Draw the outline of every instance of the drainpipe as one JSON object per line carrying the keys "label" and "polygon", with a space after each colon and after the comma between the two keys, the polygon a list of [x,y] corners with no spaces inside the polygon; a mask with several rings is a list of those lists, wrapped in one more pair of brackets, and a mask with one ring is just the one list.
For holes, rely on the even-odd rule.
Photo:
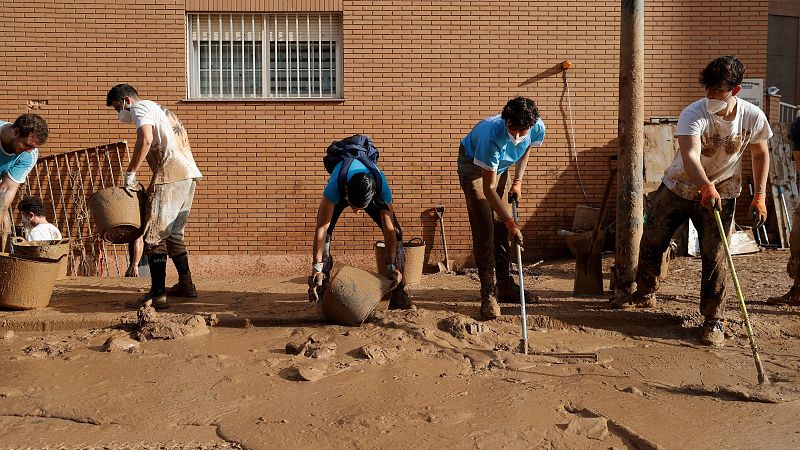
{"label": "drainpipe", "polygon": [[638,263],[639,248],[643,227],[643,136],[644,114],[643,102],[644,86],[644,0],[621,0],[620,43],[619,100],[618,127],[619,149],[617,190],[616,249],[614,273],[615,283],[615,295],[619,296],[632,292]]}

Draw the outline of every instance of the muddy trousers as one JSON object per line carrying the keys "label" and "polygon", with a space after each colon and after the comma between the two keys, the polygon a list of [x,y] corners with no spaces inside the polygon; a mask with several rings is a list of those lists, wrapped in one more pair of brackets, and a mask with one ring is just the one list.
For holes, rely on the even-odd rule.
{"label": "muddy trousers", "polygon": [[152,285],[151,290],[152,295],[159,295],[165,291],[165,285],[166,261],[168,256],[173,259],[181,279],[188,274],[188,256],[186,246],[184,242],[184,231],[192,205],[196,184],[195,180],[188,179],[176,182],[154,185],[148,197],[147,218],[143,237],[145,246],[144,251],[148,258],[148,264],[150,268]]}
{"label": "muddy trousers", "polygon": [[793,213],[792,228],[790,235],[790,257],[787,266],[787,273],[794,281],[794,286],[800,286],[800,221],[800,204]]}
{"label": "muddy trousers", "polygon": [[[500,221],[483,192],[483,181],[481,168],[465,158],[463,145],[459,151],[458,166],[459,182],[465,196],[473,243],[473,254],[476,264],[481,285],[481,294],[495,291],[495,274],[497,283],[506,282],[512,279],[510,272],[510,246],[507,229],[504,223]],[[498,177],[497,193],[501,199],[501,204],[510,212],[512,207],[508,203],[506,186],[508,178],[508,170]]]}
{"label": "muddy trousers", "polygon": [[[662,184],[653,196],[642,237],[636,278],[638,294],[650,294],[658,291],[662,259],[663,254],[666,250],[675,231],[689,219],[697,229],[702,263],[700,312],[707,320],[723,318],[727,264],[723,245],[720,239],[715,218],[712,211],[701,206],[699,201],[685,199],[675,194]],[[730,239],[732,220],[735,209],[735,199],[723,199],[720,216],[729,241]]]}

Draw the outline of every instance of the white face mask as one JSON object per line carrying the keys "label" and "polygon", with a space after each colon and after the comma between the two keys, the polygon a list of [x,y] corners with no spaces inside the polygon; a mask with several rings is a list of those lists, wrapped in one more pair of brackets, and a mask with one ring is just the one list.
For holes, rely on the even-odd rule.
{"label": "white face mask", "polygon": [[[130,110],[130,106],[123,101],[123,106],[118,113],[119,121],[122,123],[133,123],[134,121],[132,114]],[[127,105],[127,110],[126,108]]]}
{"label": "white face mask", "polygon": [[529,133],[521,136],[519,138],[515,138],[511,133],[507,131],[507,133],[510,139],[515,146],[521,143],[522,142],[528,137]]}
{"label": "white face mask", "polygon": [[725,98],[721,100],[715,99],[705,98],[707,112],[711,114],[715,114],[722,111],[728,107],[728,100],[731,96],[730,92]]}

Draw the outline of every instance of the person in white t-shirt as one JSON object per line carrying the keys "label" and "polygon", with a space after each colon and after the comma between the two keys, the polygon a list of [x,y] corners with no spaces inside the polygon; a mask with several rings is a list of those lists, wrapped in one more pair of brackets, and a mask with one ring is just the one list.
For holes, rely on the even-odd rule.
{"label": "person in white t-shirt", "polygon": [[[197,291],[192,281],[187,250],[184,240],[184,229],[187,222],[193,200],[196,183],[202,176],[194,160],[189,143],[187,131],[175,114],[152,101],[141,99],[133,87],[125,83],[112,87],[107,94],[106,104],[117,112],[120,122],[135,125],[137,136],[133,154],[123,181],[124,188],[135,189],[136,173],[146,160],[152,171],[151,183],[147,190],[148,202],[143,240],[151,277],[151,290],[141,298],[126,302],[126,307],[137,308],[150,299],[155,309],[168,308],[167,296],[197,297]],[[168,290],[165,286],[167,256],[172,259],[179,276],[179,282]]]}
{"label": "person in white t-shirt", "polygon": [[17,209],[22,213],[22,223],[26,230],[26,241],[41,241],[62,240],[62,235],[58,228],[51,224],[45,216],[45,211],[42,200],[37,197],[25,197],[19,202]]}
{"label": "person in white t-shirt", "polygon": [[751,155],[756,194],[750,206],[758,227],[765,222],[767,215],[765,196],[769,164],[768,139],[773,135],[764,113],[754,105],[737,97],[745,70],[743,63],[734,56],[723,56],[712,61],[701,73],[700,81],[705,89],[706,96],[685,108],[679,117],[676,132],[680,150],[665,172],[662,183],[649,202],[648,213],[641,242],[635,292],[612,300],[611,307],[655,307],[662,256],[677,228],[690,219],[698,231],[702,261],[702,273],[700,291],[700,311],[704,318],[701,340],[705,345],[724,346],[723,312],[726,295],[725,283],[727,274],[726,259],[713,211],[718,210],[729,239],[736,201],[742,189],[742,159],[746,151]]}

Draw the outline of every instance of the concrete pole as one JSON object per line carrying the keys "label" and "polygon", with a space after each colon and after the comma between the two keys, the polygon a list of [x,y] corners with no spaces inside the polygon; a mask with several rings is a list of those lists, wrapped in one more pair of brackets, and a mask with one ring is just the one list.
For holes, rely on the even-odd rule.
{"label": "concrete pole", "polygon": [[620,46],[619,99],[618,128],[619,146],[617,191],[615,281],[615,294],[619,296],[632,292],[638,263],[639,249],[643,226],[643,136],[644,114],[643,102],[644,90],[644,0],[621,0]]}

